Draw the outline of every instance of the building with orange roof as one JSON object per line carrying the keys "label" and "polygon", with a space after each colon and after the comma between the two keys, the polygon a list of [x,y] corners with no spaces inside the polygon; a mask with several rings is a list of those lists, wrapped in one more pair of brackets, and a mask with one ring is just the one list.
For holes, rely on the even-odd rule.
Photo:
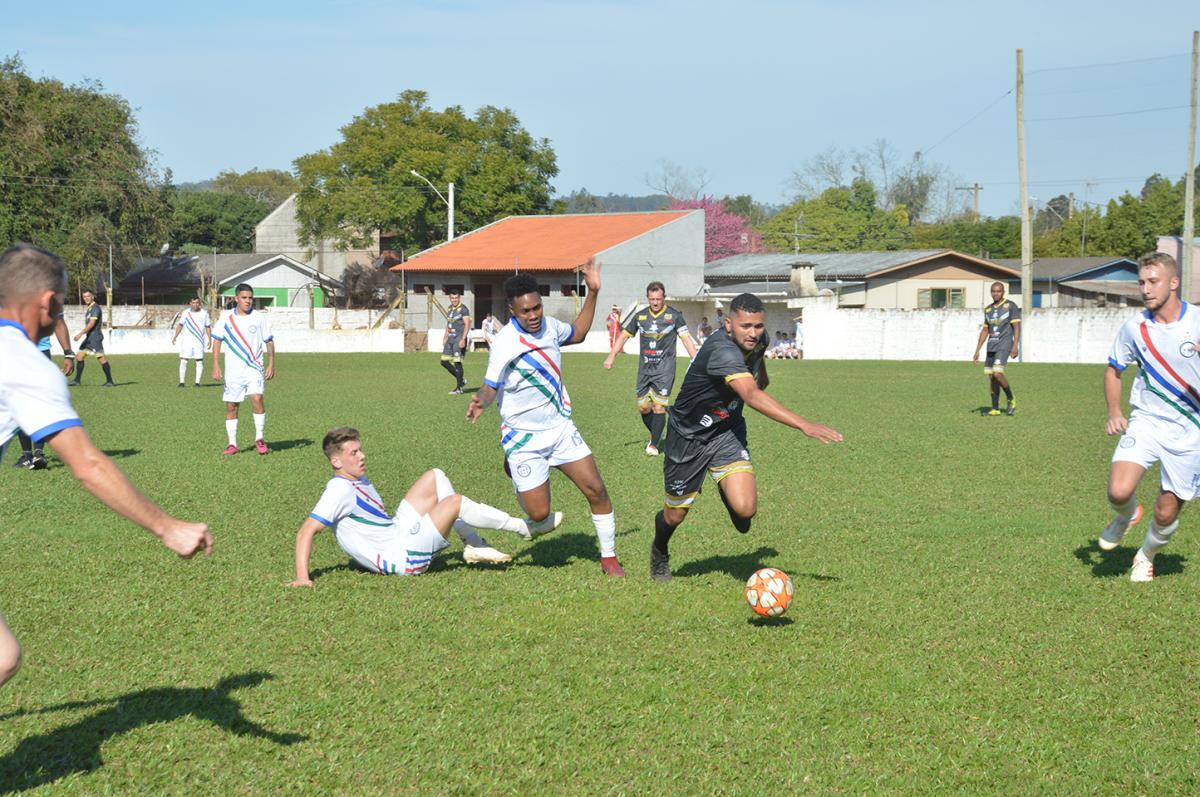
{"label": "building with orange roof", "polygon": [[403,276],[407,303],[405,323],[409,329],[439,331],[442,326],[441,316],[427,304],[427,290],[440,300],[453,289],[461,292],[477,329],[488,311],[502,321],[508,318],[502,283],[515,273],[530,273],[537,276],[547,313],[569,321],[575,317],[585,288],[577,270],[591,257],[602,266],[602,290],[592,329],[605,336],[605,317],[614,303],[622,308],[644,298],[646,284],[654,279],[664,283],[670,296],[698,296],[702,291],[704,279],[704,215],[702,209],[632,213],[581,214],[508,217],[418,253],[391,268]]}

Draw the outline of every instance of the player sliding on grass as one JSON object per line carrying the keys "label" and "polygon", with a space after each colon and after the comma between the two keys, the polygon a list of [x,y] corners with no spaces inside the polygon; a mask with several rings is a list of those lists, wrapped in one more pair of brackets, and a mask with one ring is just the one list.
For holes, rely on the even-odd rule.
{"label": "player sliding on grass", "polygon": [[[1116,515],[1099,536],[1099,547],[1107,552],[1118,547],[1129,528],[1141,518],[1141,509],[1136,500],[1136,488],[1148,468],[1157,461],[1161,467],[1161,489],[1154,507],[1154,516],[1142,545],[1134,557],[1130,577],[1135,582],[1152,581],[1154,555],[1169,542],[1176,529],[1182,505],[1196,495],[1200,478],[1200,358],[1196,349],[1200,338],[1200,308],[1181,301],[1177,293],[1180,282],[1177,261],[1165,253],[1152,253],[1140,258],[1138,280],[1146,311],[1125,322],[1115,339],[1104,377],[1104,391],[1108,409],[1107,434],[1123,434],[1113,456],[1107,495]],[[1127,422],[1121,407],[1121,375],[1129,365],[1140,366],[1130,394],[1131,415]]]}
{"label": "player sliding on grass", "polygon": [[318,503],[298,531],[295,546],[295,579],[289,586],[313,586],[308,569],[314,536],[325,528],[333,528],[338,545],[361,567],[386,575],[418,575],[428,570],[434,553],[446,547],[449,533],[452,527],[464,542],[463,559],[469,564],[510,562],[512,557],[491,547],[476,533],[475,528],[506,530],[530,539],[530,532],[526,523],[488,505],[480,504],[455,492],[447,476],[439,469],[427,470],[411,487],[394,514],[390,516],[373,484],[365,476],[366,458],[357,429],[342,427],[327,432],[321,445],[335,472]]}
{"label": "player sliding on grass", "polygon": [[655,532],[650,559],[651,577],[659,581],[671,581],[668,545],[673,532],[684,521],[691,506],[701,490],[706,472],[717,484],[733,525],[739,532],[747,533],[757,509],[757,487],[748,447],[743,405],[748,405],[774,421],[797,429],[822,443],[842,442],[842,435],[830,427],[811,422],[789,410],[764,391],[769,382],[763,357],[768,343],[763,303],[755,296],[745,292],[734,298],[723,324],[705,342],[690,365],[674,405],[670,408],[664,448],[664,508],[655,516]]}
{"label": "player sliding on grass", "polygon": [[561,371],[561,346],[582,342],[591,326],[601,285],[599,265],[590,260],[580,269],[588,288],[585,301],[573,325],[545,315],[536,279],[524,273],[507,279],[504,286],[512,319],[497,334],[490,350],[484,385],[472,398],[466,418],[474,424],[490,404],[497,400],[501,419],[500,434],[508,471],[522,507],[532,521],[531,530],[534,536],[552,530],[561,522],[562,514],[550,510],[549,467],[556,467],[579,488],[589,502],[600,547],[602,571],[610,576],[625,576],[615,553],[615,522],[612,504],[591,452],[571,419],[572,409]]}
{"label": "player sliding on grass", "polygon": [[[205,523],[187,523],[172,517],[141,493],[91,440],[73,408],[64,376],[37,348],[33,341],[54,331],[61,316],[67,282],[66,267],[56,255],[33,246],[18,244],[0,254],[0,460],[7,442],[17,428],[25,429],[34,443],[47,442],[87,490],[116,512],[151,532],[180,557],[187,558],[202,550],[210,554],[213,542]],[[0,685],[16,673],[20,663],[20,646],[0,615]]]}

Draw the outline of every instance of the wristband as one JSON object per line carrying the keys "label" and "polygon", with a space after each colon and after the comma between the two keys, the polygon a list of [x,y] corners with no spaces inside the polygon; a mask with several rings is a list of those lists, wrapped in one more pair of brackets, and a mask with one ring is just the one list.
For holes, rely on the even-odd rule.
{"label": "wristband", "polygon": [[74,359],[75,355],[73,351],[69,350],[64,350],[64,357],[68,359]]}

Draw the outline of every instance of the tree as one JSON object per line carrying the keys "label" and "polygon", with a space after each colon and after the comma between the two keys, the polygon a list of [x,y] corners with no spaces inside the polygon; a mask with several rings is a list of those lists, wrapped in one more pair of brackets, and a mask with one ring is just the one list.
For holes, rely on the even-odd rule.
{"label": "tree", "polygon": [[379,231],[394,236],[406,250],[425,248],[446,238],[447,206],[411,169],[415,170],[445,194],[447,182],[456,183],[456,231],[475,228],[505,216],[546,212],[550,206],[550,179],[557,174],[555,155],[548,141],[528,134],[511,110],[485,106],[468,117],[459,105],[436,111],[429,107],[426,92],[407,90],[395,101],[371,107],[342,128],[342,140],[325,150],[300,157],[295,161],[300,184],[298,218],[307,244],[328,236],[344,247],[369,246]]}
{"label": "tree", "polygon": [[734,197],[726,196],[721,200],[726,210],[745,219],[752,227],[756,227],[764,222],[777,212],[778,208],[755,202],[750,195],[739,195]]}
{"label": "tree", "polygon": [[122,271],[137,259],[139,245],[156,248],[165,239],[170,197],[170,174],[158,175],[150,156],[136,142],[137,126],[128,103],[95,81],[69,86],[52,79],[35,80],[26,75],[19,58],[0,59],[0,242],[28,241],[61,254],[73,279],[93,287],[100,271],[107,276],[108,248],[113,245],[115,265]]}
{"label": "tree", "polygon": [[256,226],[273,207],[243,194],[206,191],[202,192],[181,192],[176,196],[170,227],[170,242],[177,248],[191,250],[216,250],[224,252],[244,252],[252,250],[252,235]]}
{"label": "tree", "polygon": [[244,195],[273,209],[281,204],[292,194],[300,191],[300,183],[292,173],[280,170],[264,170],[252,169],[243,173],[229,170],[220,172],[213,181],[212,190],[223,193]]}
{"label": "tree", "polygon": [[705,213],[705,263],[737,254],[762,250],[762,240],[744,218],[728,211],[723,202],[706,196],[693,200],[676,200],[668,208],[672,210],[691,209],[703,209]]}
{"label": "tree", "polygon": [[668,160],[661,160],[655,173],[648,173],[644,178],[646,185],[656,192],[664,195],[673,201],[688,201],[699,200],[709,181],[706,170],[702,168],[689,169]]}
{"label": "tree", "polygon": [[876,205],[876,188],[867,180],[855,179],[850,187],[827,188],[818,198],[800,200],[782,210],[759,228],[766,245],[778,251],[816,251],[890,250],[908,248],[912,239],[908,218],[903,207],[885,210]]}
{"label": "tree", "polygon": [[947,222],[914,225],[912,229],[912,247],[920,249],[953,249],[967,254],[988,258],[1014,258],[1020,256],[1020,219],[1014,215],[996,218],[982,218],[977,223],[974,219],[962,218]]}

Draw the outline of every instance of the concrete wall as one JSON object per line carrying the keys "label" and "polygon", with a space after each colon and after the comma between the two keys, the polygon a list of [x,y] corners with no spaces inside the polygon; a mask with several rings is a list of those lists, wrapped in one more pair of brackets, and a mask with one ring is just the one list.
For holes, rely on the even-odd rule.
{"label": "concrete wall", "polygon": [[281,253],[335,278],[340,278],[348,265],[355,263],[369,264],[376,256],[378,248],[378,236],[374,242],[374,250],[358,250],[338,251],[330,239],[325,239],[311,249],[301,244],[296,213],[297,196],[293,194],[255,227],[255,253]]}

